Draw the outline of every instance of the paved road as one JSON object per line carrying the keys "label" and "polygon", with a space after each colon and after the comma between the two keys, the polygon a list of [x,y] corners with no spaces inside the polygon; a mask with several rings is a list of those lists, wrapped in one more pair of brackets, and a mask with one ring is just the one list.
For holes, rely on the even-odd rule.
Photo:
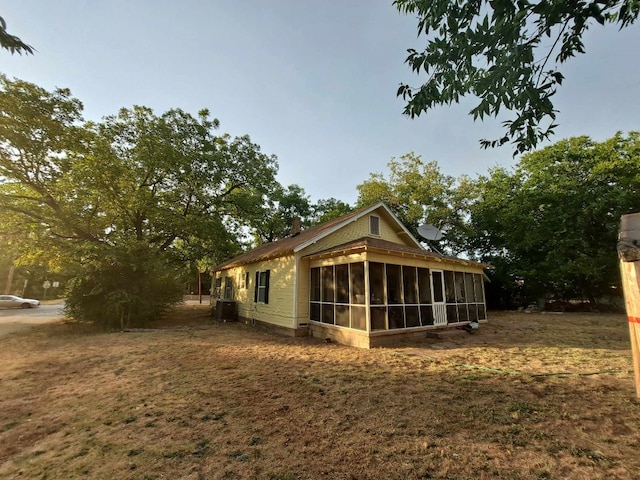
{"label": "paved road", "polygon": [[9,309],[0,307],[0,337],[6,335],[28,329],[35,325],[57,321],[64,317],[62,310],[65,307],[63,303],[49,305],[42,305],[36,308],[26,309]]}

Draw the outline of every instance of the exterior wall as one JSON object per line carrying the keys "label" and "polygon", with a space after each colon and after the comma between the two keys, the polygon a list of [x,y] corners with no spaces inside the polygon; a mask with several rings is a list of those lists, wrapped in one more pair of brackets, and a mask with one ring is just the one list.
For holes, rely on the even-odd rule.
{"label": "exterior wall", "polygon": [[239,320],[243,323],[249,324],[268,332],[291,337],[309,337],[309,332],[308,327],[302,327],[295,329],[287,327],[281,326],[255,319],[251,319],[244,317],[239,317]]}
{"label": "exterior wall", "polygon": [[[307,255],[334,247],[366,236],[370,236],[369,229],[369,215],[366,215],[361,218],[345,226],[339,230],[311,245],[300,252],[303,255]],[[401,229],[398,225],[389,221],[385,213],[378,210],[372,213],[380,218],[380,238],[392,242],[404,245],[413,245],[413,242],[409,243],[405,234],[401,235],[397,233]]]}
{"label": "exterior wall", "polygon": [[[215,279],[221,278],[221,283],[219,296],[213,300],[224,299],[224,295],[225,277],[231,277],[233,281],[233,300],[237,301],[240,304],[245,303],[248,296],[248,288],[241,288],[242,275],[246,271],[241,267],[237,267],[218,272],[217,271],[213,281],[215,289]],[[216,292],[214,291],[211,293],[216,297]]]}
{"label": "exterior wall", "polygon": [[360,331],[352,329],[343,328],[322,324],[314,323],[309,326],[309,335],[314,338],[327,339],[345,345],[361,348],[371,348],[371,339],[366,331]]}
{"label": "exterior wall", "polygon": [[[371,335],[369,344],[369,348],[392,346],[414,341],[419,341],[428,338],[438,332],[453,332],[456,327],[448,326],[442,327],[423,327],[420,329],[412,329],[396,331],[378,332]],[[470,334],[463,330],[457,330],[456,334],[464,337]],[[478,323],[486,324],[488,320],[482,320]]]}
{"label": "exterior wall", "polygon": [[309,322],[309,309],[310,267],[310,263],[308,259],[298,258],[297,281],[296,317],[295,322],[298,328],[303,327],[308,328]]}
{"label": "exterior wall", "polygon": [[[309,335],[316,338],[327,339],[345,345],[361,348],[371,348],[398,345],[404,342],[418,341],[427,337],[435,332],[447,331],[452,329],[452,326],[440,327],[422,327],[418,329],[398,330],[371,333],[355,330],[337,327],[329,325],[313,323],[309,328]],[[468,335],[467,331],[460,331],[460,335]],[[487,320],[481,320],[480,323],[487,323]]]}
{"label": "exterior wall", "polygon": [[[242,319],[249,321],[254,320],[291,329],[295,329],[293,308],[294,300],[294,272],[295,264],[293,255],[242,266],[216,272],[216,278],[222,278],[222,299],[224,294],[224,277],[231,276],[234,280],[233,300],[238,301],[238,316]],[[269,293],[269,303],[254,302],[255,278],[256,272],[270,270]],[[240,288],[242,276],[249,271],[249,283],[245,289]]]}

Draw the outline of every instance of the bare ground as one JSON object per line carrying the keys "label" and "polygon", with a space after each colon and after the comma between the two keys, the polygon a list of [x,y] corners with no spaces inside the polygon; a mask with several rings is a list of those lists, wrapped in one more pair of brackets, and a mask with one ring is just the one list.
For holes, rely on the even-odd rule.
{"label": "bare ground", "polygon": [[283,338],[240,324],[211,324],[207,306],[184,306],[152,330],[123,333],[101,333],[83,325],[61,324],[38,326],[27,332],[0,338],[0,478],[185,479],[550,479],[640,479],[640,403],[636,400],[627,322],[623,315],[492,314],[476,335],[460,331],[393,348],[361,350],[316,340]]}

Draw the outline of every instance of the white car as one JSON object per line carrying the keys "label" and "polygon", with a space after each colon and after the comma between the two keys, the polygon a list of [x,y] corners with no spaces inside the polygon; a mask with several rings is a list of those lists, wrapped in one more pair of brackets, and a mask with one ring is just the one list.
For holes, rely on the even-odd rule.
{"label": "white car", "polygon": [[0,295],[0,307],[27,308],[31,308],[37,307],[41,304],[38,300],[32,299],[27,299],[12,295]]}

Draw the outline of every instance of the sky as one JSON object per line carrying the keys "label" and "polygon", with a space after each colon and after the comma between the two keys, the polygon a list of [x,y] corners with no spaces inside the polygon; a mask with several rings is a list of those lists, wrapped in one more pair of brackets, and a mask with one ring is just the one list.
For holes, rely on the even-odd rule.
{"label": "sky", "polygon": [[[303,188],[313,202],[333,197],[353,205],[357,198],[357,186],[375,172],[387,174],[389,161],[411,152],[438,163],[442,173],[456,177],[465,174],[475,178],[495,166],[512,167],[517,162],[510,147],[482,151],[477,140],[501,136],[500,119],[474,123],[468,112],[475,104],[471,98],[458,105],[438,108],[414,120],[402,115],[403,101],[395,96],[401,82],[417,86],[425,79],[414,75],[404,62],[407,48],[424,49],[425,40],[416,36],[416,19],[399,13],[389,0],[352,0],[316,2],[305,0],[100,0],[0,0],[0,14],[7,23],[7,30],[38,50],[33,56],[10,55],[6,50],[0,51],[0,72],[47,88],[66,87],[84,104],[84,118],[92,121],[116,113],[121,107],[148,106],[158,114],[177,107],[194,114],[206,107],[221,123],[220,131],[236,136],[248,134],[264,153],[277,156],[279,165],[278,181],[283,185],[297,184]],[[594,24],[585,37],[586,53],[570,61],[561,70],[566,78],[553,103],[560,112],[554,141],[585,134],[600,142],[620,131],[640,130],[640,23],[619,32],[616,26],[601,27]]]}

